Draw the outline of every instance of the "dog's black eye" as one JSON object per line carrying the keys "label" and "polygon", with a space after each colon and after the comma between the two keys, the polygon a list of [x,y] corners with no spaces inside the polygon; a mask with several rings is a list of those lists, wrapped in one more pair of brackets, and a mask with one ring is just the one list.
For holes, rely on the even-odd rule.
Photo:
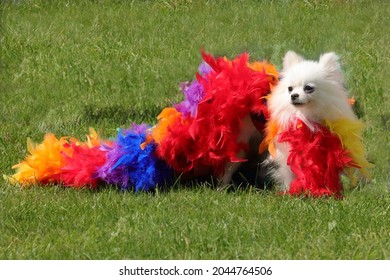
{"label": "dog's black eye", "polygon": [[289,85],[288,90],[290,93],[293,89],[293,87],[291,86],[290,87]]}
{"label": "dog's black eye", "polygon": [[308,85],[310,84],[306,85],[305,84],[304,91],[307,93],[313,93],[315,89],[316,88],[312,85]]}

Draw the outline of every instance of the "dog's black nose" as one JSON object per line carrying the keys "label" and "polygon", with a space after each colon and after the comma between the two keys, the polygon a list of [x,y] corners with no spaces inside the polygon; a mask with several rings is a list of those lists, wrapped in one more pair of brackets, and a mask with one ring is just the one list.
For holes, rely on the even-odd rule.
{"label": "dog's black nose", "polygon": [[299,94],[298,93],[294,93],[292,94],[291,95],[291,100],[293,100],[293,101],[297,99],[299,96]]}

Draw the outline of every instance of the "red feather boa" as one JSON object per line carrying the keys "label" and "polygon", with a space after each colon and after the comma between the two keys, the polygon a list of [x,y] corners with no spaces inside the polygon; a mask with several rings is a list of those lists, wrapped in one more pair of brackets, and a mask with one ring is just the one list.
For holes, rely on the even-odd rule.
{"label": "red feather boa", "polygon": [[237,141],[240,129],[241,121],[252,112],[258,114],[262,114],[268,118],[268,113],[264,98],[270,91],[269,78],[265,71],[261,72],[253,70],[248,67],[249,54],[244,54],[231,61],[224,58],[216,58],[203,52],[203,59],[213,70],[204,77],[197,75],[198,82],[203,86],[205,94],[198,106],[196,116],[183,119],[170,126],[166,135],[157,148],[158,155],[177,171],[201,176],[211,172],[217,176],[223,175],[226,162],[237,162],[246,160],[235,157],[239,151],[247,148],[246,144]]}
{"label": "red feather boa", "polygon": [[106,151],[103,151],[100,146],[95,146],[91,147],[86,144],[80,144],[72,142],[68,147],[73,151],[71,156],[64,154],[63,155],[65,161],[65,165],[61,170],[61,182],[66,186],[70,186],[76,188],[86,187],[91,188],[96,188],[98,181],[97,170],[101,167],[106,163]]}
{"label": "red feather boa", "polygon": [[298,121],[297,124],[291,124],[288,130],[281,133],[278,139],[279,142],[287,142],[290,146],[290,151],[287,162],[295,176],[295,178],[290,185],[289,193],[293,195],[300,195],[302,194],[317,197],[327,196],[342,197],[343,189],[340,176],[344,168],[354,166],[356,167],[350,155],[344,148],[338,136],[332,133],[325,126],[315,123],[312,131],[303,121]]}

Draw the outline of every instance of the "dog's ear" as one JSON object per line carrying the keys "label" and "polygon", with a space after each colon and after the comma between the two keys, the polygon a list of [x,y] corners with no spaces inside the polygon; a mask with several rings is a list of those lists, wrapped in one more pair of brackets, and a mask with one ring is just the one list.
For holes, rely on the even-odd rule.
{"label": "dog's ear", "polygon": [[304,60],[304,58],[293,51],[288,51],[285,56],[283,60],[283,71],[285,71],[293,65],[300,62]]}
{"label": "dog's ear", "polygon": [[339,61],[339,57],[333,52],[329,52],[324,54],[320,56],[319,62],[325,69],[327,73],[328,78],[331,79],[339,81],[341,83],[343,83],[343,77]]}

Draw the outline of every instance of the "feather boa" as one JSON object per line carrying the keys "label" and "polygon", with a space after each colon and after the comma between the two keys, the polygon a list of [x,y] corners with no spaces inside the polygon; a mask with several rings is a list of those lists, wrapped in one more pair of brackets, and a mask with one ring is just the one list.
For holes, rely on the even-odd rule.
{"label": "feather boa", "polygon": [[341,183],[340,176],[344,169],[348,167],[358,167],[354,162],[349,152],[344,149],[339,137],[331,132],[328,128],[317,123],[313,124],[315,130],[311,130],[309,126],[301,121],[296,122],[298,123],[291,124],[289,128],[281,133],[277,140],[282,143],[285,142],[291,145],[287,162],[295,176],[295,178],[290,185],[289,193],[293,195],[299,195],[303,194],[317,197],[328,196],[342,197],[343,188]]}
{"label": "feather boa", "polygon": [[[194,117],[196,116],[197,108],[199,103],[202,99],[204,95],[204,89],[202,85],[196,80],[191,81],[193,82],[187,83],[182,83],[181,86],[185,99],[180,103],[174,106],[177,110],[177,111],[181,113],[185,116],[189,116]],[[203,61],[200,65],[198,69],[199,74],[203,76],[207,74],[213,70],[210,67],[207,63]]]}
{"label": "feather boa", "polygon": [[[249,55],[244,54],[231,61],[225,58],[216,58],[203,52],[203,59],[212,69],[206,74],[202,73],[196,76],[196,90],[189,89],[195,93],[197,105],[196,110],[191,110],[189,114],[182,115],[171,108],[169,114],[160,115],[159,122],[151,133],[156,135],[156,131],[164,131],[164,137],[154,137],[157,143],[157,154],[163,159],[177,172],[190,172],[197,176],[201,176],[209,170],[216,176],[222,176],[227,162],[240,162],[246,160],[235,156],[239,151],[247,148],[245,143],[239,143],[237,139],[242,119],[251,113],[264,116],[264,123],[269,114],[264,99],[260,99],[270,93],[270,83],[275,83],[275,74],[267,74],[264,67],[259,66],[260,71],[254,70],[248,66]],[[175,118],[175,121],[170,121],[170,118]],[[180,105],[175,108],[182,109]],[[269,64],[263,63],[264,66]]]}
{"label": "feather boa", "polygon": [[318,197],[323,196],[329,196],[342,197],[343,187],[339,176],[345,172],[348,176],[352,184],[356,184],[356,176],[353,170],[359,170],[365,178],[370,178],[370,169],[373,165],[366,160],[364,146],[361,135],[363,124],[358,120],[343,119],[330,121],[326,119],[323,124],[313,123],[307,124],[300,120],[292,120],[289,127],[286,130],[282,131],[276,119],[272,119],[267,123],[266,130],[266,135],[259,148],[259,152],[263,152],[267,147],[272,158],[276,158],[275,141],[290,144],[290,151],[287,162],[296,178],[290,183],[289,194],[296,195],[304,194]]}
{"label": "feather boa", "polygon": [[4,176],[12,184],[18,183],[24,186],[38,184],[53,184],[60,183],[61,169],[65,164],[65,160],[62,155],[66,154],[70,155],[72,152],[69,146],[69,140],[66,136],[59,139],[53,134],[50,133],[45,135],[43,143],[38,144],[34,143],[28,137],[27,142],[27,149],[29,153],[25,160],[11,167],[16,170],[15,174],[11,176]]}
{"label": "feather boa", "polygon": [[87,137],[87,141],[83,143],[78,141],[74,141],[64,144],[70,152],[61,154],[65,162],[60,172],[60,182],[65,186],[77,188],[85,187],[92,188],[96,188],[99,181],[97,175],[97,171],[106,161],[106,152],[100,148],[102,144],[109,145],[109,142],[106,143],[100,140],[98,134],[94,129],[90,128],[90,133]]}
{"label": "feather boa", "polygon": [[24,186],[29,185],[40,184],[44,185],[51,184],[61,184],[77,188],[82,187],[96,187],[97,181],[96,174],[97,168],[105,162],[105,153],[99,149],[100,141],[98,136],[95,130],[90,129],[90,135],[87,136],[87,141],[83,143],[74,138],[68,137],[62,137],[59,139],[53,134],[49,133],[45,135],[44,140],[41,144],[35,144],[29,138],[27,144],[27,148],[30,154],[25,160],[12,167],[17,170],[14,175],[4,177],[12,184],[18,183]]}
{"label": "feather boa", "polygon": [[[370,169],[373,168],[373,164],[369,163],[366,158],[366,153],[364,145],[362,139],[363,124],[360,120],[341,119],[332,121],[328,120],[325,121],[325,126],[327,127],[340,138],[344,148],[349,152],[351,156],[362,176],[368,179],[371,179]],[[347,170],[347,174],[350,180],[352,185],[355,185],[359,175],[355,174],[356,168],[354,169]]]}
{"label": "feather boa", "polygon": [[204,174],[222,175],[226,162],[246,161],[244,158],[237,158],[237,153],[247,148],[245,143],[239,143],[237,139],[242,120],[250,114],[255,125],[262,131],[269,114],[267,109],[265,96],[270,92],[270,88],[277,82],[278,74],[274,66],[265,62],[249,63],[249,55],[243,54],[232,60],[223,57],[215,58],[209,54],[202,53],[203,61],[199,67],[194,81],[181,84],[184,100],[180,103],[164,109],[157,118],[157,124],[151,128],[144,125],[134,126],[127,130],[119,130],[116,139],[109,141],[102,141],[93,129],[85,142],[69,137],[56,138],[54,134],[47,134],[40,145],[28,140],[28,155],[25,160],[13,167],[16,171],[14,175],[6,177],[9,182],[25,185],[46,184],[62,184],[69,187],[79,188],[83,187],[96,188],[99,182],[118,185],[120,189],[127,190],[131,189],[149,191],[173,177],[172,170],[198,176]]}
{"label": "feather boa", "polygon": [[119,130],[117,137],[112,146],[107,148],[107,163],[98,170],[99,178],[110,184],[118,185],[120,189],[125,190],[135,189],[137,191],[141,190],[146,191],[153,190],[158,185],[162,185],[172,177],[171,170],[167,167],[163,161],[155,157],[154,153],[156,147],[154,143],[149,143],[142,150],[141,145],[146,139],[146,126],[135,126],[128,130]]}
{"label": "feather boa", "polygon": [[99,180],[98,181],[97,172],[100,167],[105,164],[106,160],[106,152],[99,147],[101,146],[95,146],[91,147],[86,144],[78,144],[73,142],[69,144],[69,148],[72,150],[72,154],[70,156],[65,154],[63,156],[65,163],[61,169],[60,178],[60,182],[66,186],[71,187],[78,188],[85,187],[96,188]]}

